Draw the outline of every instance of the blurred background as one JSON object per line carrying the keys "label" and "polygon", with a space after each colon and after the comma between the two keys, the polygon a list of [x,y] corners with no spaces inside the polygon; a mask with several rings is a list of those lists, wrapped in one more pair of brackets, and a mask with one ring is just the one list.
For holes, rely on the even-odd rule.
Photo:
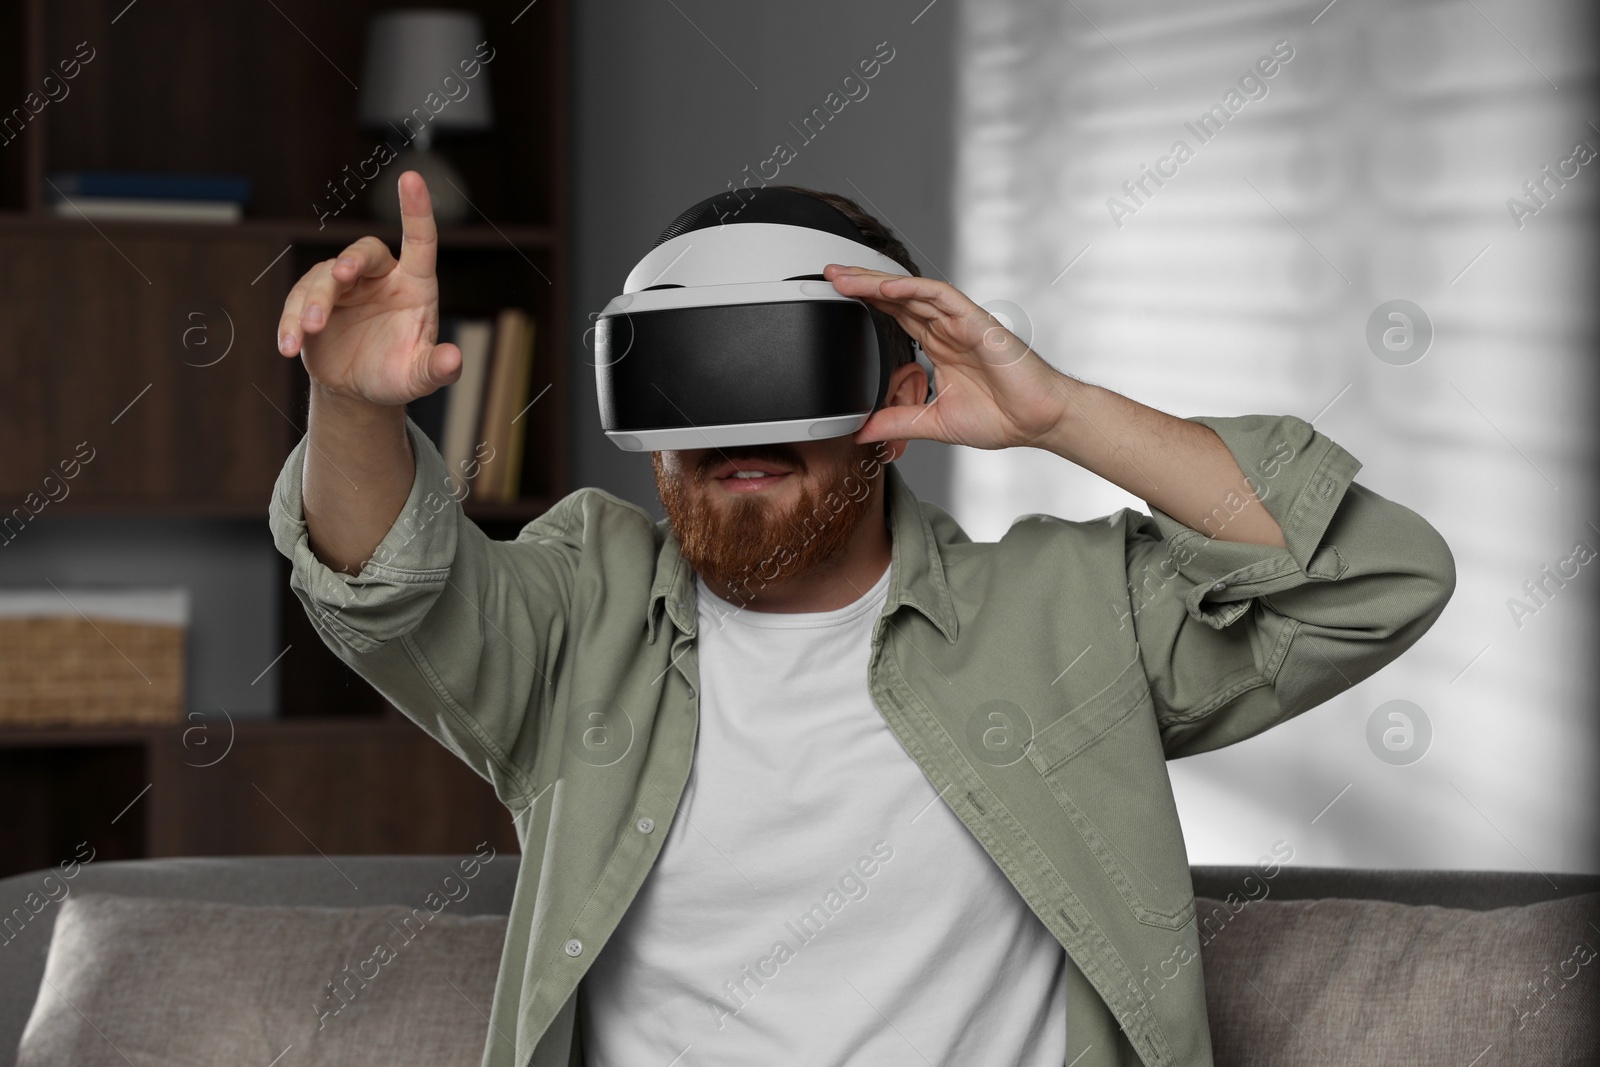
{"label": "blurred background", "polygon": [[[366,232],[399,242],[388,208],[400,170],[423,168],[442,216],[440,271],[444,326],[482,359],[481,412],[518,460],[465,503],[470,516],[505,539],[574,487],[599,485],[662,516],[647,456],[619,452],[598,430],[589,326],[660,231],[685,207],[727,188],[776,181],[847,195],[902,236],[921,270],[978,300],[1058,368],[1178,416],[1284,413],[1307,419],[1364,463],[1356,480],[1427,517],[1455,550],[1459,588],[1440,621],[1401,659],[1319,708],[1245,743],[1169,764],[1193,863],[1250,863],[1284,841],[1304,865],[1600,872],[1600,730],[1594,672],[1600,510],[1595,509],[1596,191],[1600,176],[1594,11],[1576,0],[1284,3],[980,0],[742,5],[713,0],[456,5],[454,19],[428,25],[416,5],[297,3],[196,8],[173,0],[25,2],[0,10],[0,497],[0,876],[54,864],[91,841],[100,857],[297,852],[470,852],[486,837],[514,850],[509,820],[480,782],[326,652],[293,596],[265,520],[274,479],[305,425],[305,374],[273,350],[275,321],[294,279]],[[1054,455],[914,442],[901,464],[911,486],[985,541],[1031,511],[1083,519],[1145,504]],[[413,412],[445,447],[475,411],[444,397]]]}

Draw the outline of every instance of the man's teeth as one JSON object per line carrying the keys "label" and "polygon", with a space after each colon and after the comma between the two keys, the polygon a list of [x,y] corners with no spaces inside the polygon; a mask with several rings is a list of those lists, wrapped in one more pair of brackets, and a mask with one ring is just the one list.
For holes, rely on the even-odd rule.
{"label": "man's teeth", "polygon": [[741,470],[733,473],[732,477],[741,478],[753,478],[770,476],[764,472],[756,471],[747,471]]}

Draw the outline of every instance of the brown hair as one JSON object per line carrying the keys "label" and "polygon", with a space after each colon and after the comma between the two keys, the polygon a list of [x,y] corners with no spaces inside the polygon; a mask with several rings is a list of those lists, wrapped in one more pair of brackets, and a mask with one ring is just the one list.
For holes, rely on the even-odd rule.
{"label": "brown hair", "polygon": [[[861,233],[863,243],[904,266],[909,275],[921,277],[922,273],[899,238],[877,218],[866,212],[854,201],[838,194],[792,185],[766,186],[805,194],[830,205],[845,215]],[[897,368],[914,359],[910,337],[892,315],[875,308],[869,308],[874,323],[889,339],[893,365]]]}

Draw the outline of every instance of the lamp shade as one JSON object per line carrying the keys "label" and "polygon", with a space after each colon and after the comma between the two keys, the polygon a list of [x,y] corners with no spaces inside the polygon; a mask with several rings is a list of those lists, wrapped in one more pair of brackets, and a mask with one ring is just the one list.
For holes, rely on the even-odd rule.
{"label": "lamp shade", "polygon": [[[473,12],[441,9],[406,9],[376,14],[368,24],[358,116],[364,126],[380,126],[412,116],[434,129],[485,129],[492,125],[493,111],[489,80],[479,58],[479,47],[485,40],[481,19]],[[478,76],[467,78],[462,66],[464,60]]]}

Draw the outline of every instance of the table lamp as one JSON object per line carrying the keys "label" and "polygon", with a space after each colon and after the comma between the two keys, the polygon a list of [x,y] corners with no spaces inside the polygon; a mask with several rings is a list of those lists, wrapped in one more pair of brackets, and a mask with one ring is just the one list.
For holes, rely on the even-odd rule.
{"label": "table lamp", "polygon": [[[436,219],[441,223],[460,223],[472,214],[465,181],[445,158],[430,150],[435,136],[445,131],[484,130],[493,126],[493,103],[486,68],[481,64],[479,47],[485,40],[481,18],[470,11],[435,9],[406,9],[378,13],[368,23],[357,120],[365,127],[382,128],[399,135],[409,144],[398,152],[389,171],[394,177],[408,169],[417,169],[427,183]],[[391,222],[400,222],[399,199],[392,181],[374,183],[368,196],[373,217]],[[462,62],[478,72],[475,78],[465,76]]]}

